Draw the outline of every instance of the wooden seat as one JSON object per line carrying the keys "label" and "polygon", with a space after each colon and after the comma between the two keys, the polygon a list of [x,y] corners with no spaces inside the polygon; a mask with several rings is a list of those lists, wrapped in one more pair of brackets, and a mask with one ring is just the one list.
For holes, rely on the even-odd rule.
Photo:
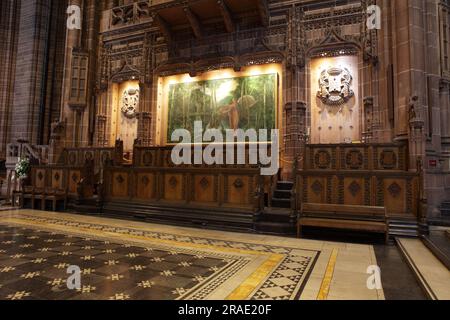
{"label": "wooden seat", "polygon": [[33,188],[33,190],[31,193],[31,194],[24,193],[23,196],[24,199],[30,198],[31,200],[31,205],[33,210],[36,209],[36,200],[40,201],[40,206],[43,211],[44,205],[44,199],[45,189],[43,188]]}
{"label": "wooden seat", "polygon": [[354,231],[364,231],[374,233],[380,233],[385,234],[385,240],[388,241],[389,235],[389,220],[386,208],[382,207],[360,206],[325,204],[318,204],[304,203],[302,207],[297,226],[298,237],[300,237],[302,232],[302,227],[314,227],[323,228],[342,229]]}
{"label": "wooden seat", "polygon": [[63,209],[64,211],[66,208],[68,195],[66,190],[62,190],[50,188],[47,188],[45,191],[43,203],[43,210],[47,209],[46,208],[46,202],[51,200],[52,204],[52,210],[56,212],[57,206],[57,202],[62,201],[64,206]]}

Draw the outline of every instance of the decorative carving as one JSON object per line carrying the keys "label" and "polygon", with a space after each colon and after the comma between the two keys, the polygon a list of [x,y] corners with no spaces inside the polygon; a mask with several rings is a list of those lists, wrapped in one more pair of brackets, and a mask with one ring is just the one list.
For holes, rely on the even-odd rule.
{"label": "decorative carving", "polygon": [[116,181],[120,184],[124,183],[125,180],[122,175],[118,175],[120,176],[117,176]]}
{"label": "decorative carving", "polygon": [[402,189],[397,182],[393,182],[388,188],[388,191],[392,197],[397,198],[402,190]]}
{"label": "decorative carving", "polygon": [[146,152],[143,154],[143,158],[142,158],[144,166],[151,166],[153,162],[153,156],[151,152]]}
{"label": "decorative carving", "polygon": [[134,23],[138,23],[144,20],[150,18],[149,5],[148,1],[142,1],[132,4],[125,5],[120,7],[116,7],[111,10],[111,24],[113,27],[126,25]]}
{"label": "decorative carving", "polygon": [[358,169],[362,169],[363,165],[364,157],[361,151],[356,149],[354,150],[350,150],[346,155],[346,166],[351,169],[357,170]]}
{"label": "decorative carving", "polygon": [[105,165],[110,162],[111,158],[111,156],[109,152],[102,152],[101,159],[103,165]]}
{"label": "decorative carving", "polygon": [[61,178],[59,173],[57,171],[54,175],[55,182],[56,180],[58,182],[60,179]]}
{"label": "decorative carving", "polygon": [[391,170],[396,168],[397,166],[398,161],[396,153],[392,150],[384,150],[380,155],[380,164],[383,169],[389,169]]}
{"label": "decorative carving", "polygon": [[242,189],[244,186],[244,184],[242,180],[238,178],[238,180],[237,178],[233,184],[233,186],[237,189]]}
{"label": "decorative carving", "polygon": [[140,93],[140,89],[131,88],[129,89],[124,91],[122,98],[122,106],[121,110],[122,112],[127,118],[132,119],[136,117],[137,112],[139,104]]}
{"label": "decorative carving", "polygon": [[371,202],[371,181],[370,177],[366,177],[364,180],[364,201],[366,206],[369,206]]}
{"label": "decorative carving", "polygon": [[363,99],[365,118],[365,130],[363,133],[363,142],[367,143],[371,142],[373,137],[374,119],[374,97],[370,96],[368,96]]}
{"label": "decorative carving", "polygon": [[348,189],[352,195],[354,197],[355,197],[360,193],[361,189],[361,188],[360,184],[355,181],[354,181],[349,185]]}
{"label": "decorative carving", "polygon": [[177,187],[178,183],[178,179],[176,177],[172,176],[169,181],[169,184],[172,189],[175,189]]}
{"label": "decorative carving", "polygon": [[77,183],[79,179],[78,174],[74,173],[72,175],[72,181],[76,183],[76,181]]}
{"label": "decorative carving", "polygon": [[319,85],[320,89],[317,95],[321,100],[324,104],[332,106],[339,106],[345,103],[351,99],[354,95],[353,89],[351,91],[352,76],[347,68],[332,67],[322,71],[319,81]]}
{"label": "decorative carving", "polygon": [[330,167],[331,161],[331,156],[329,152],[325,150],[319,150],[315,155],[315,165],[320,169],[327,169]]}
{"label": "decorative carving", "polygon": [[84,158],[84,159],[88,161],[93,160],[94,160],[94,156],[93,152],[89,151],[85,153]]}
{"label": "decorative carving", "polygon": [[142,184],[146,187],[149,185],[150,181],[151,180],[147,177],[149,176],[143,176],[141,180]]}
{"label": "decorative carving", "polygon": [[68,164],[73,166],[76,165],[77,160],[77,156],[76,152],[70,152],[68,158]]}
{"label": "decorative carving", "polygon": [[66,128],[66,121],[56,121],[51,123],[51,140],[54,141],[59,140],[62,136]]}
{"label": "decorative carving", "polygon": [[42,180],[44,176],[42,172],[43,171],[39,171],[38,175],[37,176],[39,180]]}
{"label": "decorative carving", "polygon": [[203,177],[200,182],[200,185],[203,190],[206,190],[209,186],[209,180],[205,177]]}
{"label": "decorative carving", "polygon": [[324,187],[322,183],[320,181],[316,180],[311,186],[312,191],[317,195],[320,195],[323,191]]}

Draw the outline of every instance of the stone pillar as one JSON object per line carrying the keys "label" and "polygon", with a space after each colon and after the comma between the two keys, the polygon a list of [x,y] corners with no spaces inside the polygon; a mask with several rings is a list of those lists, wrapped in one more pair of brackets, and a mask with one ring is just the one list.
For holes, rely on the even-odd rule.
{"label": "stone pillar", "polygon": [[10,141],[16,141],[20,139],[26,140],[33,144],[37,144],[41,143],[40,130],[43,124],[41,117],[43,113],[41,109],[43,106],[43,90],[45,87],[45,77],[47,57],[47,49],[49,38],[49,31],[51,15],[51,0],[31,0],[27,1],[21,1],[19,23],[17,32],[17,45],[14,84],[14,96],[11,102],[10,117],[9,125],[11,129],[10,136]]}
{"label": "stone pillar", "polygon": [[419,168],[417,166],[419,161],[423,161],[425,158],[426,136],[424,131],[425,123],[423,119],[419,110],[418,104],[419,98],[418,96],[414,96],[410,98],[409,105],[409,156],[410,170],[416,170]]}
{"label": "stone pillar", "polygon": [[374,102],[374,98],[371,96],[369,96],[364,98],[363,102],[364,106],[364,126],[362,136],[364,144],[365,143],[369,143],[373,142],[373,124]]}
{"label": "stone pillar", "polygon": [[377,67],[378,77],[377,89],[378,97],[378,108],[374,110],[373,117],[373,124],[374,128],[373,135],[375,141],[380,143],[391,142],[394,135],[393,131],[394,121],[393,112],[395,101],[394,95],[392,91],[391,84],[393,81],[393,39],[392,35],[394,26],[392,21],[393,13],[393,1],[389,0],[383,0],[376,4],[381,5],[382,19],[382,28],[377,33],[378,63]]}
{"label": "stone pillar", "polygon": [[151,146],[153,138],[151,129],[152,123],[152,109],[151,111],[152,86],[151,82],[144,80],[148,78],[145,76],[143,76],[140,82],[140,89],[141,95],[139,101],[138,126],[138,131],[137,136],[142,146]]}
{"label": "stone pillar", "polygon": [[[61,110],[61,121],[65,121],[66,123],[65,131],[61,138],[61,144],[65,147],[72,147],[76,145],[77,110],[73,110],[69,105],[71,85],[71,68],[74,49],[81,47],[81,30],[76,29],[72,30],[66,29],[66,45],[63,82],[62,107]],[[81,8],[81,19],[83,19],[82,0],[69,0],[68,6],[73,5]],[[81,23],[82,27],[83,23]]]}
{"label": "stone pillar", "polygon": [[0,47],[0,61],[2,61],[2,68],[0,68],[0,159],[6,159],[6,150],[9,139],[9,122],[10,120],[9,115],[13,100],[13,94],[15,71],[16,50],[19,21],[18,16],[21,1],[15,0],[13,1],[0,1],[0,10],[2,17],[0,20],[0,38],[3,42]]}
{"label": "stone pillar", "polygon": [[86,7],[86,23],[87,27],[86,40],[84,45],[89,55],[89,68],[88,75],[87,98],[87,106],[84,115],[83,124],[84,122],[83,145],[88,145],[92,146],[94,142],[95,127],[97,110],[96,106],[98,97],[97,92],[99,90],[97,82],[99,69],[97,64],[98,58],[99,40],[100,20],[100,15],[101,11],[99,7],[101,3],[97,1],[88,1]]}

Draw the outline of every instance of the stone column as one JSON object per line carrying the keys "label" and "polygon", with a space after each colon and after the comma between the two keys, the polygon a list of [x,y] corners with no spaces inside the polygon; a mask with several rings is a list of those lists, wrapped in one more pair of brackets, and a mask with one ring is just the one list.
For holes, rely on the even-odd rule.
{"label": "stone column", "polygon": [[16,50],[19,22],[18,16],[20,5],[20,1],[16,0],[14,1],[0,1],[0,8],[2,16],[0,20],[0,38],[4,40],[0,47],[0,61],[2,61],[2,68],[0,68],[0,158],[6,159],[6,150],[9,140],[10,120],[9,115],[12,103],[13,103],[13,96],[16,62]]}
{"label": "stone column", "polygon": [[40,129],[43,124],[41,117],[43,110],[41,110],[43,96],[43,90],[45,87],[45,77],[47,54],[47,49],[49,37],[49,30],[51,15],[51,0],[30,0],[28,1],[21,1],[20,14],[18,28],[16,31],[17,41],[17,46],[14,82],[14,96],[11,102],[10,119],[9,125],[11,129],[10,136],[10,141],[16,141],[20,139],[28,141],[32,144],[41,144]]}
{"label": "stone column", "polygon": [[150,146],[152,141],[152,134],[151,129],[152,117],[150,107],[151,100],[150,99],[151,89],[151,85],[145,83],[141,81],[140,84],[140,90],[141,94],[139,102],[138,125],[138,139],[142,147],[143,146]]}
{"label": "stone column", "polygon": [[[71,86],[71,69],[73,54],[73,50],[81,46],[81,30],[76,29],[72,30],[66,29],[66,44],[64,68],[62,101],[61,116],[61,121],[65,121],[66,124],[65,131],[61,138],[61,144],[65,147],[71,147],[76,145],[77,110],[72,110],[69,105]],[[83,19],[83,13],[82,6],[83,0],[69,0],[68,6],[74,5],[81,8],[81,19]],[[83,26],[82,21],[81,24]]]}

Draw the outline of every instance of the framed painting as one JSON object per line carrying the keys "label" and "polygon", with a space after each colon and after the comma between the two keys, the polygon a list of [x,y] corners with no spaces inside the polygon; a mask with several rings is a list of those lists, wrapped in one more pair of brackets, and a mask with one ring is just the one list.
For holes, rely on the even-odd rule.
{"label": "framed painting", "polygon": [[277,117],[276,113],[277,107],[277,73],[259,75],[184,83],[171,84],[168,89],[168,110],[167,141],[170,145],[176,141],[171,141],[172,133],[178,129],[187,129],[193,137],[195,122],[202,121],[203,130],[218,129],[222,131],[241,129],[245,131],[252,129],[258,130],[263,129],[276,129]]}

